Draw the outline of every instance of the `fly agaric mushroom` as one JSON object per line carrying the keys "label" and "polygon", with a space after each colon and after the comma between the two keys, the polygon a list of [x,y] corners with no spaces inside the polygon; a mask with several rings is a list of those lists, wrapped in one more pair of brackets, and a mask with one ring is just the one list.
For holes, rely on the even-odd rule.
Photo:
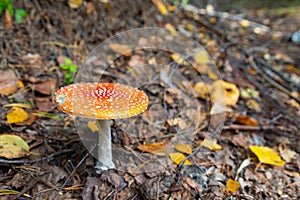
{"label": "fly agaric mushroom", "polygon": [[63,87],[56,92],[54,100],[60,110],[66,113],[77,116],[98,119],[99,125],[99,131],[98,156],[98,160],[96,168],[104,170],[115,168],[112,158],[111,136],[110,119],[129,118],[144,112],[148,106],[148,96],[142,91],[125,85],[109,83],[78,83]]}

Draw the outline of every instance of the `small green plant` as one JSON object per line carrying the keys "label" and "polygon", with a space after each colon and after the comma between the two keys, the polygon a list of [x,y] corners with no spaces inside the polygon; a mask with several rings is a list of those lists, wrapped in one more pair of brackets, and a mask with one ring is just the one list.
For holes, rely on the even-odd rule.
{"label": "small green plant", "polygon": [[66,70],[68,71],[65,74],[65,78],[64,83],[68,85],[69,84],[73,83],[74,79],[73,80],[73,76],[77,71],[77,67],[74,63],[73,65],[72,62],[70,58],[66,58],[65,60],[65,64],[61,64],[60,67],[61,69]]}
{"label": "small green plant", "polygon": [[0,0],[0,16],[5,10],[9,10],[8,11],[10,15],[15,17],[15,21],[16,19],[17,23],[21,23],[23,19],[24,18],[28,15],[26,11],[22,9],[16,9],[14,10],[12,3],[13,0]]}

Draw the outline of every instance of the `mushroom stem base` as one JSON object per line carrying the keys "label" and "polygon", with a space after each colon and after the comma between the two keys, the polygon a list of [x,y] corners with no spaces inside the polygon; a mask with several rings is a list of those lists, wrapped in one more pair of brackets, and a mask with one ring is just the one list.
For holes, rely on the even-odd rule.
{"label": "mushroom stem base", "polygon": [[115,166],[112,160],[112,152],[111,133],[111,129],[110,124],[111,126],[110,120],[98,120],[99,133],[98,138],[98,152],[97,161],[98,159],[96,166],[97,172],[101,170],[103,171],[104,170],[113,169],[116,167]]}

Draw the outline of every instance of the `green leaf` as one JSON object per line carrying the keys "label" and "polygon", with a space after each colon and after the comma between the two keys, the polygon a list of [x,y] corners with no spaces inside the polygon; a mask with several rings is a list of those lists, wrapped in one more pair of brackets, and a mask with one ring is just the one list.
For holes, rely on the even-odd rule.
{"label": "green leaf", "polygon": [[66,79],[71,78],[71,72],[70,74],[69,72],[65,74],[65,78],[68,78]]}
{"label": "green leaf", "polygon": [[6,8],[11,16],[13,16],[14,12],[13,7],[10,0],[8,0],[7,3],[7,8]]}
{"label": "green leaf", "polygon": [[69,68],[69,72],[77,72],[77,66],[75,65],[70,65]]}
{"label": "green leaf", "polygon": [[45,112],[39,111],[35,112],[33,114],[40,117],[46,117],[52,119],[54,119],[58,121],[61,121],[60,117],[57,116],[57,115]]}
{"label": "green leaf", "polygon": [[65,64],[68,65],[72,64],[72,62],[70,58],[66,58],[65,60]]}
{"label": "green leaf", "polygon": [[17,23],[21,23],[24,18],[28,15],[26,11],[22,9],[17,9],[15,14],[15,18],[17,22]]}
{"label": "green leaf", "polygon": [[60,64],[60,68],[64,70],[69,70],[69,68],[70,66],[66,64],[62,64],[61,66]]}

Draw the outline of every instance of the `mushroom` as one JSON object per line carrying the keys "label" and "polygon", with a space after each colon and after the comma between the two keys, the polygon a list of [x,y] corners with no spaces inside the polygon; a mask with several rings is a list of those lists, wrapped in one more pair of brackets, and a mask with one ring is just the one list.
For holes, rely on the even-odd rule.
{"label": "mushroom", "polygon": [[148,106],[148,96],[142,91],[132,87],[120,84],[106,83],[77,83],[60,88],[55,94],[54,102],[57,104],[58,109],[66,113],[82,117],[97,119],[99,123],[99,127],[98,157],[97,156],[98,161],[96,167],[97,169],[106,170],[116,168],[112,160],[112,152],[110,119],[128,118],[135,116],[145,111]]}

